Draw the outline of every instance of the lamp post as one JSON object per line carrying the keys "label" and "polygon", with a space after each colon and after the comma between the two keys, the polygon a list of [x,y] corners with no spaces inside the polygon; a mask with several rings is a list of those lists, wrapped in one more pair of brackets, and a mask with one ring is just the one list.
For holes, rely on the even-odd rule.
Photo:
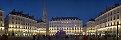
{"label": "lamp post", "polygon": [[118,40],[118,27],[119,23],[117,23],[117,35],[116,33],[117,40]]}
{"label": "lamp post", "polygon": [[98,30],[97,29],[99,28],[96,28],[96,37],[98,37],[98,32],[97,34]]}
{"label": "lamp post", "polygon": [[14,32],[12,28],[12,36],[14,36]]}

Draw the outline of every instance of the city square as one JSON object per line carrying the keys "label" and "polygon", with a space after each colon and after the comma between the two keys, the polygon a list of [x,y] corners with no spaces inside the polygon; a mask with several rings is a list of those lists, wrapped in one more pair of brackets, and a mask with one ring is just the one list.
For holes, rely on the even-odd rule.
{"label": "city square", "polygon": [[[32,1],[34,0],[27,1],[29,0],[24,1],[16,0],[0,0],[0,6],[1,4],[0,11],[0,40],[121,40],[121,0],[112,1],[112,0],[108,1],[110,0],[103,1],[105,2],[101,1],[102,2],[101,4],[98,0],[94,1],[85,0],[38,0]],[[28,12],[26,12],[27,10],[28,8]],[[87,5],[88,3],[90,5]],[[87,9],[91,8],[90,9],[90,10]],[[99,4],[97,3],[99,2]],[[86,2],[87,4],[85,4]],[[67,4],[69,5],[66,5]],[[90,8],[87,8],[88,7]]]}

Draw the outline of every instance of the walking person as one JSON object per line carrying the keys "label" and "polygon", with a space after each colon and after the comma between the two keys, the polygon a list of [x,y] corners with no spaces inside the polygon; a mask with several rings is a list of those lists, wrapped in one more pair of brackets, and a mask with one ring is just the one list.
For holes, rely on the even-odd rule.
{"label": "walking person", "polygon": [[85,34],[84,36],[84,40],[87,40],[88,38]]}

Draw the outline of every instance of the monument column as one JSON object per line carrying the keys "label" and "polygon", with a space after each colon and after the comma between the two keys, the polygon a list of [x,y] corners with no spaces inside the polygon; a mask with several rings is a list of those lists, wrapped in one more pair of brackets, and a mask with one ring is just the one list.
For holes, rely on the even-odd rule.
{"label": "monument column", "polygon": [[48,19],[46,6],[46,0],[42,0],[44,1],[43,8],[43,18],[42,19],[45,23],[46,31],[46,35],[49,35],[49,28]]}

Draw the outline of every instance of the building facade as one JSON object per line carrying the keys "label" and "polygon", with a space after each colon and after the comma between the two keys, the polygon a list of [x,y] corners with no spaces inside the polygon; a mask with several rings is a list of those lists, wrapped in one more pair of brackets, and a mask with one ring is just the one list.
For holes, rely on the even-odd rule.
{"label": "building facade", "polygon": [[95,20],[93,19],[89,19],[86,24],[86,31],[87,35],[95,35],[95,30],[96,32],[95,27]]}
{"label": "building facade", "polygon": [[37,21],[37,27],[36,25],[37,29],[37,34],[40,35],[46,35],[46,23],[42,20],[41,19]]}
{"label": "building facade", "polygon": [[37,29],[36,31],[37,27],[36,26],[37,22],[34,18],[33,16],[30,16],[26,14],[23,14],[23,12],[16,12],[15,8],[14,10],[7,15],[5,19],[5,26],[6,34],[10,36],[29,36],[36,35]]}
{"label": "building facade", "polygon": [[118,28],[118,34],[121,35],[121,5],[117,4],[115,6],[111,8],[109,7],[105,10],[107,11],[101,12],[101,13],[96,19],[95,17],[95,21],[96,25],[95,24],[96,34],[99,35],[116,35],[117,33],[117,26]]}
{"label": "building facade", "polygon": [[66,32],[66,35],[80,35],[82,32],[82,22],[79,18],[75,17],[57,17],[55,18],[51,18],[51,20],[49,22],[49,31],[50,35],[55,35],[60,29]]}
{"label": "building facade", "polygon": [[4,11],[0,9],[0,35],[3,35],[5,33],[4,28],[4,15],[3,17]]}

